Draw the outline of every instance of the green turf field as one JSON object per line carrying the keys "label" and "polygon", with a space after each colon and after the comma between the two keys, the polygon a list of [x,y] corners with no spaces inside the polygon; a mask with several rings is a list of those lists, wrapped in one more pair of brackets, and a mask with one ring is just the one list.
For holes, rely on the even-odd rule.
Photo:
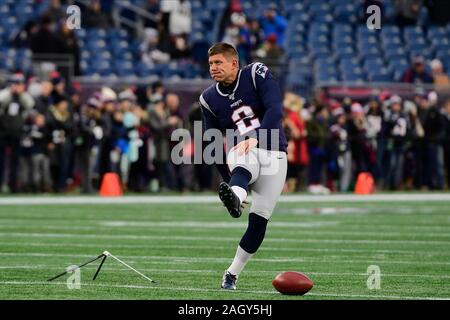
{"label": "green turf field", "polygon": [[[420,202],[386,202],[366,203],[280,203],[269,224],[266,238],[260,250],[240,276],[237,292],[225,292],[219,289],[223,272],[229,266],[238,242],[246,227],[246,215],[237,220],[230,218],[220,203],[155,204],[0,205],[0,299],[372,299],[423,299],[450,298],[450,210],[448,201]],[[152,284],[110,258],[106,262],[97,280],[91,280],[99,263],[95,263],[81,270],[81,289],[69,290],[66,283],[67,275],[50,284],[46,279],[57,274],[70,265],[82,263],[99,254],[105,249],[158,282]],[[271,281],[279,272],[288,270],[302,271],[316,283],[314,287],[306,296],[282,296],[272,287]],[[367,286],[367,267],[377,265],[381,271],[380,290],[369,290]]]}

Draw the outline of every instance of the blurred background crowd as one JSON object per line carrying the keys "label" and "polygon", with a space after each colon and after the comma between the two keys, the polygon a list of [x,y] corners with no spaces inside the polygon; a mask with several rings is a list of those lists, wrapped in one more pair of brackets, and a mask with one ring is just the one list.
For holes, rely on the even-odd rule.
{"label": "blurred background crowd", "polygon": [[[201,111],[197,102],[198,94],[210,84],[207,65],[207,48],[216,41],[227,41],[237,48],[242,66],[255,61],[265,62],[280,81],[284,94],[284,111],[283,124],[289,140],[288,152],[289,168],[285,192],[304,191],[320,193],[352,191],[359,172],[370,172],[380,190],[441,190],[450,188],[450,9],[448,1],[396,0],[323,1],[207,0],[128,0],[124,1],[0,0],[0,192],[97,192],[105,172],[116,172],[120,177],[124,190],[133,192],[200,191],[214,190],[219,179],[215,167],[205,165],[173,165],[169,154],[176,143],[169,140],[174,129],[183,128],[193,131],[194,121],[201,121]],[[374,4],[382,9],[381,30],[368,30],[366,8]],[[76,3],[81,9],[81,28],[72,30],[68,27],[66,7]],[[192,157],[194,150],[190,144],[183,149],[185,156]]]}

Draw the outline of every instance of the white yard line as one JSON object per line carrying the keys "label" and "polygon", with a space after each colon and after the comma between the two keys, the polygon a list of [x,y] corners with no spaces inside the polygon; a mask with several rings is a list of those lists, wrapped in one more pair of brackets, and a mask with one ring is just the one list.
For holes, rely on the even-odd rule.
{"label": "white yard line", "polygon": [[[222,275],[222,270],[218,271],[211,270],[191,269],[169,269],[165,267],[161,268],[139,268],[140,271],[145,272],[163,272],[204,274]],[[410,278],[426,278],[439,280],[450,279],[450,276],[444,275],[413,274],[408,273],[397,274],[382,273],[381,277],[398,277],[407,279]],[[41,270],[56,269],[62,269],[62,266],[54,264],[50,265],[45,265],[0,265],[0,270],[33,269]],[[317,272],[302,270],[302,272],[309,276],[312,275],[326,277],[328,276],[333,277],[339,276],[344,277],[368,277],[368,273],[355,273],[323,272]],[[243,273],[250,274],[268,274],[277,275],[285,270],[250,270]],[[102,267],[102,271],[127,271],[127,268]],[[91,268],[97,268],[97,264],[96,266],[91,266]]]}
{"label": "white yard line", "polygon": [[[135,289],[147,289],[151,290],[174,291],[206,292],[212,292],[237,295],[250,293],[251,294],[274,295],[279,295],[279,293],[274,290],[270,291],[242,290],[238,290],[234,292],[224,292],[219,289],[196,288],[178,287],[165,287],[157,285],[150,286],[138,285],[110,285],[104,284],[82,283],[82,287],[112,288]],[[449,297],[432,297],[389,295],[380,295],[376,294],[372,295],[347,294],[337,293],[318,293],[310,292],[305,295],[310,296],[344,298],[355,298],[378,299],[397,299],[420,300],[449,300]],[[66,286],[66,282],[41,282],[5,281],[1,281],[0,285],[11,286],[30,286],[34,285],[39,286]]]}
{"label": "white yard line", "polygon": [[[99,227],[114,228],[121,228],[125,227],[132,228],[190,228],[213,229],[239,229],[246,228],[248,223],[246,221],[238,222],[210,222],[198,221],[181,220],[177,221],[153,221],[155,222],[147,221],[102,221],[98,222]],[[331,226],[335,226],[340,223],[336,221],[323,221],[301,222],[279,222],[275,221],[270,223],[270,227],[291,228],[314,228]],[[31,225],[29,223],[24,227],[35,228],[57,228],[69,230],[75,230],[78,228],[81,230],[93,230],[98,229],[98,227],[86,226],[70,226],[52,225],[46,224],[41,226],[33,224]],[[0,228],[6,228],[10,226],[14,226],[14,222],[10,224],[0,226]],[[25,226],[22,224],[16,224],[16,226]]]}
{"label": "white yard line", "polygon": [[[363,249],[352,249],[330,248],[288,248],[263,246],[260,250],[262,251],[291,252],[299,253],[304,252],[309,252],[334,253],[338,252],[347,253],[362,253],[368,255],[402,254],[427,257],[434,256],[449,256],[450,252],[442,251],[432,251],[428,250],[424,251],[410,250],[392,250],[371,248]],[[45,248],[49,247],[68,248],[95,248],[101,250],[105,248],[111,248],[111,244],[67,243],[60,243],[12,242],[8,242],[3,246],[11,246],[15,247],[19,246],[26,247],[41,247]],[[198,250],[206,250],[211,249],[211,246],[193,245],[147,245],[125,244],[115,244],[114,249],[138,249],[159,250],[163,249]],[[215,246],[214,249],[221,250],[225,250],[230,249],[230,246]]]}
{"label": "white yard line", "polygon": [[[450,265],[450,261],[433,261],[411,260],[386,260],[384,257],[368,259],[344,259],[346,257],[327,255],[320,258],[307,257],[301,258],[278,257],[268,258],[261,258],[255,257],[251,262],[258,263],[308,263],[313,262],[336,263],[348,264],[363,263],[374,264],[372,263],[387,264],[405,264],[409,265],[413,264],[420,265],[441,265],[446,266]],[[147,255],[129,256],[121,256],[122,259],[133,260],[133,264],[137,260],[141,263],[145,264],[145,260],[152,260],[152,259],[165,261],[169,260],[177,262],[204,263],[205,262],[227,263],[231,260],[228,258],[206,257],[171,256],[151,256]],[[91,258],[95,255],[77,254],[66,254],[44,253],[17,252],[0,252],[0,256],[25,257],[70,257],[71,259],[78,258]],[[335,257],[340,258],[341,259],[332,259]]]}
{"label": "white yard line", "polygon": [[[88,239],[124,239],[147,240],[164,240],[197,241],[236,241],[235,237],[219,237],[185,236],[162,236],[119,234],[114,235],[94,234],[44,233],[31,233],[9,232],[0,232],[0,237],[6,237],[10,238],[14,237],[33,238],[72,238],[79,239],[83,238]],[[342,240],[338,239],[302,239],[280,238],[269,238],[264,240],[266,242],[299,243],[322,243],[345,244],[375,244],[379,245],[384,244],[413,244],[436,245],[446,245],[450,246],[450,241],[424,240],[375,240],[353,239]]]}
{"label": "white yard line", "polygon": [[[362,249],[323,248],[289,248],[264,246],[259,249],[262,251],[267,251],[294,252],[298,253],[303,252],[314,252],[331,253],[335,252],[352,253],[364,253],[372,255],[376,254],[380,255],[389,254],[404,254],[416,256],[418,255],[429,256],[435,255],[442,256],[446,256],[450,255],[450,252],[444,251],[432,251],[428,250],[424,251],[410,250],[393,250],[372,248]],[[32,242],[8,242],[1,245],[6,246],[37,247],[53,247],[76,248],[101,248],[106,247],[111,248],[110,244],[71,243],[54,243]],[[204,250],[211,249],[211,246],[197,245],[167,245],[163,244],[153,245],[127,244],[114,244],[114,248],[119,249],[145,249],[152,250],[167,249]],[[221,249],[223,250],[230,249],[229,245],[223,246],[217,245],[212,249]]]}
{"label": "white yard line", "polygon": [[[57,230],[84,231],[93,230],[111,230],[111,228],[117,228],[158,229],[197,229],[201,230],[206,229],[236,229],[240,230],[246,227],[248,223],[229,223],[225,222],[217,223],[206,223],[190,221],[187,225],[182,220],[176,223],[160,222],[154,222],[142,223],[142,225],[132,223],[125,225],[119,225],[115,223],[103,222],[99,223],[100,227],[85,226],[43,225],[29,225],[9,223],[6,225],[0,225],[0,230],[16,229],[18,228],[25,229]],[[382,237],[397,237],[400,235],[404,237],[412,236],[415,238],[448,238],[450,241],[450,229],[446,232],[438,232],[434,231],[428,234],[422,233],[418,234],[416,231],[388,232],[384,232],[380,231],[376,232],[364,232],[332,230],[310,230],[310,228],[317,228],[323,226],[333,226],[339,224],[336,222],[329,221],[323,222],[322,226],[320,222],[314,223],[301,223],[289,222],[283,223],[271,222],[269,225],[271,234],[283,233],[283,235],[293,234],[300,235],[335,235],[358,236],[371,237],[369,236]],[[282,228],[282,230],[274,230],[271,228]],[[308,230],[298,230],[298,228],[304,228]],[[284,230],[292,228],[296,230]]]}
{"label": "white yard line", "polygon": [[[102,227],[129,227],[144,228],[161,227],[186,228],[184,227],[205,229],[218,227],[230,228],[234,227],[239,228],[246,225],[246,223],[232,222],[212,222],[184,220],[170,221],[164,221],[136,220],[112,220],[92,219],[70,220],[71,224],[81,223],[82,224],[88,224],[91,226],[67,226],[67,219],[48,218],[39,220],[30,225],[30,218],[2,219],[0,218],[0,228],[5,228],[20,227],[49,229],[58,228],[62,230],[97,230]],[[373,230],[393,229],[397,232],[374,232],[374,234],[381,235],[387,234],[398,235],[399,231],[406,235],[410,231],[417,235],[417,231],[432,231],[432,234],[441,234],[450,235],[450,225],[446,226],[427,225],[383,224],[355,224],[354,223],[343,226],[347,229],[355,229],[360,230],[364,228],[369,228]],[[303,223],[293,222],[294,226],[308,228],[315,227],[342,226],[342,222],[326,220],[328,221],[301,222]],[[291,226],[292,222],[283,222],[271,221],[269,225],[277,227]],[[342,231],[334,229],[332,230],[315,230],[312,232],[322,232],[341,233],[346,232],[355,233],[351,231]],[[372,232],[358,231],[363,234],[369,234]],[[49,224],[49,222],[61,222],[61,224]],[[289,232],[289,230],[284,230],[281,232]]]}
{"label": "white yard line", "polygon": [[[90,197],[82,196],[74,196],[60,197],[53,196],[31,197],[0,197],[0,205],[44,205],[79,204],[180,204],[195,203],[199,204],[210,203],[220,203],[218,196],[187,195],[189,196],[134,196],[112,197],[104,197],[94,196]],[[280,197],[280,202],[312,202],[316,203],[335,202],[374,202],[405,201],[409,202],[426,201],[450,201],[450,193],[424,193],[398,194],[394,193],[392,194],[382,194],[364,195],[346,194],[324,195],[284,195]]]}

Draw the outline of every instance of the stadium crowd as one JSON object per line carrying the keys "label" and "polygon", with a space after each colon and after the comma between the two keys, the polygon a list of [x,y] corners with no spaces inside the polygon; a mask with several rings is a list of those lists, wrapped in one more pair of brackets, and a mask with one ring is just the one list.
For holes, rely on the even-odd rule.
{"label": "stadium crowd", "polygon": [[[180,97],[174,92],[168,92],[159,80],[143,88],[131,86],[115,91],[105,86],[83,102],[81,88],[76,82],[69,83],[61,73],[54,72],[41,79],[33,75],[17,72],[10,76],[6,85],[0,92],[0,192],[64,192],[78,190],[84,193],[97,192],[105,172],[115,172],[120,176],[124,190],[136,192],[205,191],[214,189],[219,178],[214,168],[205,164],[175,165],[169,156],[175,143],[170,140],[171,134],[177,128],[193,129],[195,121],[201,121],[201,111],[197,102],[193,103],[189,111],[180,110]],[[382,92],[368,101],[353,101],[348,97],[340,101],[332,100],[325,91],[317,91],[314,98],[304,97],[289,91],[285,91],[283,124],[289,139],[288,154],[289,166],[286,192],[305,190],[321,193],[351,191],[359,173],[368,171],[372,174],[379,189],[392,190],[423,189],[432,190],[450,188],[450,101],[440,102],[441,92],[449,92],[450,81],[441,60],[435,59],[428,64],[422,56],[413,57],[409,70],[405,71],[401,79],[404,83],[435,84],[435,92],[418,89],[413,99],[406,100],[392,92]],[[232,43],[237,48],[242,65],[256,61],[266,63],[275,75],[279,75],[284,64],[286,21],[274,6],[269,6],[259,18],[245,17],[239,0],[232,0],[221,24],[220,40]],[[190,0],[168,1],[149,0],[145,2],[145,10],[156,17],[144,22],[145,32],[139,47],[141,61],[150,66],[175,60],[185,60],[189,64],[191,54],[188,39],[192,26]],[[34,54],[69,53],[75,57],[75,74],[79,74],[79,49],[75,33],[58,22],[65,16],[61,6],[74,1],[52,0],[48,9],[43,12],[40,22],[27,24],[12,42],[15,47],[29,47]],[[107,28],[113,24],[111,16],[112,1],[93,0],[87,9],[83,21],[84,28]],[[416,10],[409,14],[407,5],[401,6],[402,1],[396,1],[399,9],[399,24],[408,25],[417,18]],[[187,155],[192,155],[192,148],[185,148]],[[420,7],[423,1],[412,1]],[[378,1],[364,1],[369,5]]]}
{"label": "stadium crowd", "polygon": [[[9,84],[0,93],[0,180],[3,192],[63,192],[78,189],[86,193],[96,192],[105,172],[118,172],[125,190],[138,192],[145,191],[168,191],[211,190],[216,183],[217,175],[212,167],[204,164],[173,164],[170,155],[176,142],[171,141],[171,133],[178,128],[193,130],[194,121],[201,121],[201,112],[196,101],[187,114],[180,111],[180,97],[175,93],[166,91],[160,81],[143,88],[128,87],[118,92],[106,87],[94,93],[84,104],[80,98],[80,89],[75,82],[69,86],[58,73],[52,73],[48,80],[28,78],[17,72],[9,80]],[[371,172],[379,188],[392,190],[413,189],[444,189],[450,185],[450,101],[438,107],[438,93],[419,90],[412,100],[404,100],[397,95],[384,92],[365,103],[356,102],[347,97],[342,101],[331,100],[324,91],[319,91],[314,99],[308,101],[292,92],[285,92],[283,124],[289,139],[288,155],[289,165],[287,191],[308,190],[313,192],[350,191],[359,172]],[[192,156],[192,148],[185,148],[186,156]]]}

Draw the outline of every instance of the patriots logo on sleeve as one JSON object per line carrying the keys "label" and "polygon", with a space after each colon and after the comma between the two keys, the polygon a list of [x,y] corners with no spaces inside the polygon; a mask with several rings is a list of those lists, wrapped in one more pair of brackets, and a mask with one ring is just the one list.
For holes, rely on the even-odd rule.
{"label": "patriots logo on sleeve", "polygon": [[264,78],[265,78],[268,68],[268,67],[261,63],[256,67],[256,69],[255,73],[259,75]]}

